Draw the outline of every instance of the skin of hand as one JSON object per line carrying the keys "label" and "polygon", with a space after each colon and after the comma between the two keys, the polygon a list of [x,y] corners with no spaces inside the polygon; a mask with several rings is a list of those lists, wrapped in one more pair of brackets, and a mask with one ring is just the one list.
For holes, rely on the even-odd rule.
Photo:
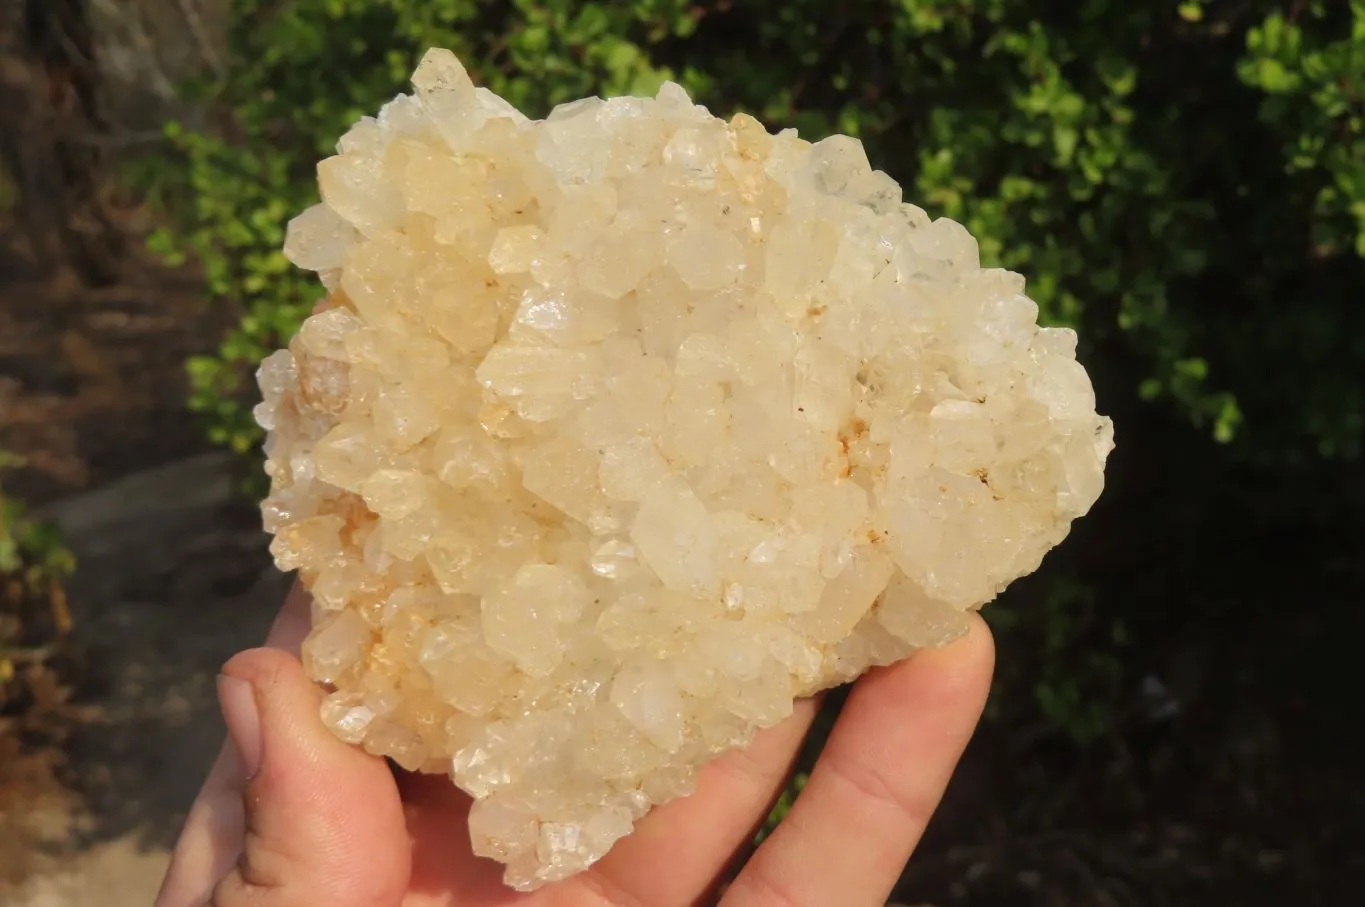
{"label": "skin of hand", "polygon": [[466,822],[471,800],[444,777],[409,775],[333,737],[319,718],[320,691],[307,677],[296,655],[310,620],[307,594],[296,586],[272,628],[266,647],[239,653],[222,668],[217,690],[230,736],[189,814],[155,907],[646,907],[688,907],[720,899],[721,907],[882,907],[937,805],[984,706],[994,664],[993,639],[978,617],[968,636],[941,650],[926,650],[895,666],[873,670],[856,683],[801,796],[780,826],[757,848],[722,894],[717,883],[748,843],[783,786],[817,706],[803,700],[788,720],[759,734],[750,747],[727,754],[703,769],[695,794],[657,807],[589,871],[530,893],[517,893],[501,885],[501,865],[471,854]]}

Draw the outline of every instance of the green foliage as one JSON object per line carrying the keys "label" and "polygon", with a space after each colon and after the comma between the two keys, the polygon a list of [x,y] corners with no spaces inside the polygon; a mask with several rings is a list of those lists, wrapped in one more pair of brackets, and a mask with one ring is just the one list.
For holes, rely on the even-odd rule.
{"label": "green foliage", "polygon": [[[38,584],[48,580],[62,581],[74,570],[74,559],[63,543],[60,532],[54,525],[30,519],[22,502],[6,495],[0,486],[0,577],[23,576],[27,584]],[[23,459],[0,449],[0,471],[23,466]]]}
{"label": "green foliage", "polygon": [[[1265,93],[1259,119],[1287,139],[1281,151],[1288,174],[1327,174],[1313,197],[1313,211],[1317,218],[1314,244],[1330,252],[1353,245],[1357,254],[1365,256],[1365,0],[1352,0],[1354,19],[1352,33],[1334,40],[1301,27],[1277,12],[1248,33],[1248,55],[1239,66],[1239,77]],[[1316,15],[1324,16],[1325,2],[1315,4]]]}
{"label": "green foliage", "polygon": [[211,294],[243,306],[242,322],[224,340],[217,355],[189,362],[193,408],[207,415],[212,439],[244,452],[258,439],[250,417],[249,369],[296,328],[318,298],[320,289],[308,276],[293,270],[280,252],[288,219],[316,200],[313,165],[334,150],[336,139],[360,116],[370,114],[401,90],[421,53],[430,46],[448,46],[469,62],[474,77],[526,110],[547,111],[552,105],[594,92],[627,93],[654,92],[673,72],[653,65],[646,49],[649,39],[686,34],[696,21],[683,3],[654,1],[635,5],[519,2],[488,4],[467,0],[409,2],[361,0],[300,0],[283,6],[258,0],[236,0],[231,38],[237,66],[226,84],[196,88],[232,114],[225,128],[213,135],[191,132],[171,123],[167,133],[181,154],[182,169],[168,171],[165,180],[180,179],[192,203],[181,210],[180,230],[161,230],[152,239],[152,249],[174,260],[191,251],[203,264]]}
{"label": "green foliage", "polygon": [[1078,325],[1103,387],[1174,405],[1195,423],[1252,458],[1358,456],[1365,427],[1365,390],[1349,377],[1365,372],[1365,318],[1360,305],[1365,266],[1365,0],[1275,3],[964,0],[828,3],[815,0],[710,5],[664,0],[621,2],[428,0],[235,0],[230,38],[236,65],[224,83],[196,88],[223,114],[212,134],[168,129],[180,157],[159,178],[182,188],[179,226],[154,237],[154,247],[169,256],[197,255],[213,295],[242,306],[242,319],[215,356],[192,361],[193,407],[207,415],[213,439],[245,451],[256,441],[246,375],[257,360],[292,331],[320,293],[314,282],[291,270],[279,252],[288,219],[315,200],[313,167],[350,123],[399,92],[422,50],[435,44],[455,49],[477,79],[535,115],[580,95],[650,92],[667,77],[679,80],[718,113],[746,109],[775,127],[796,126],[811,138],[839,130],[862,137],[874,162],[904,182],[907,196],[936,214],[960,219],[980,238],[984,260],[1024,272],[1047,322]]}
{"label": "green foliage", "polygon": [[[63,585],[74,569],[75,562],[58,529],[52,524],[31,519],[21,501],[7,495],[0,486],[0,705],[9,698],[7,688],[17,675],[16,663],[45,651],[38,643],[39,639],[66,634],[70,624]],[[0,449],[0,472],[22,465],[22,459]]]}
{"label": "green foliage", "polygon": [[[1278,263],[1292,260],[1315,278],[1300,286],[1266,286],[1262,300],[1284,314],[1273,328],[1267,317],[1260,330],[1280,335],[1273,348],[1295,354],[1295,361],[1342,361],[1357,377],[1364,347],[1359,305],[1365,298],[1365,280],[1358,262],[1365,257],[1365,0],[1318,0],[1295,6],[1301,17],[1273,12],[1247,33],[1247,54],[1238,65],[1239,78],[1262,93],[1256,117],[1262,130],[1276,140],[1281,181],[1294,198],[1304,222],[1296,233],[1297,247],[1271,249]],[[1303,407],[1304,429],[1316,440],[1320,454],[1359,456],[1365,413],[1365,389],[1358,380],[1342,380],[1337,368],[1327,368],[1315,376],[1288,373],[1277,379],[1294,390]],[[1333,305],[1352,304],[1352,318],[1333,317]],[[1251,367],[1245,349],[1234,349],[1245,367]]]}
{"label": "green foliage", "polygon": [[[243,314],[216,354],[190,362],[193,401],[216,441],[244,451],[256,444],[249,376],[257,361],[291,334],[321,290],[280,255],[287,220],[317,200],[313,168],[350,124],[399,92],[423,50],[438,45],[456,50],[476,78],[534,116],[583,94],[647,93],[675,78],[720,115],[747,109],[775,128],[794,126],[811,139],[838,131],[862,137],[872,161],[903,182],[907,199],[966,224],[980,240],[984,261],[1024,272],[1046,322],[1077,326],[1106,411],[1132,412],[1139,405],[1169,406],[1222,443],[1230,457],[1273,463],[1359,457],[1365,430],[1365,135],[1365,0],[968,0],[684,2],[680,0],[290,0],[233,0],[230,40],[234,66],[221,84],[191,86],[213,113],[209,132],[168,127],[175,158],[142,166],[143,182],[178,215],[152,246],[175,261],[192,254],[202,263],[211,293]],[[1082,584],[1062,581],[1045,593],[1045,619],[1009,626],[1011,612],[996,606],[986,612],[1000,633],[1016,633],[1042,660],[1031,680],[1034,707],[1077,742],[1096,739],[1112,722],[1122,625],[1097,618],[1092,594]]]}
{"label": "green foliage", "polygon": [[773,806],[759,831],[755,837],[754,844],[758,844],[768,837],[787,816],[799,795],[804,789],[809,779],[809,772],[797,772],[787,783],[777,801]]}
{"label": "green foliage", "polygon": [[[982,612],[1003,648],[1032,654],[1033,662],[1001,665],[1002,685],[1012,691],[1021,679],[1028,683],[1034,708],[1049,726],[1082,746],[1096,742],[1115,727],[1123,677],[1121,656],[1129,640],[1124,621],[1097,602],[1095,589],[1075,576],[1060,570],[1049,576],[1037,602],[1031,603],[1028,621],[1006,603],[997,603]],[[1011,676],[1027,672],[1027,677]]]}

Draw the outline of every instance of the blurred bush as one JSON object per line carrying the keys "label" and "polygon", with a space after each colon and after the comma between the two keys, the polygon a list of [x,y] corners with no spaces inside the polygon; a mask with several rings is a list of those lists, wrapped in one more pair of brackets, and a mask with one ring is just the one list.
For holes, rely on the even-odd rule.
{"label": "blurred bush", "polygon": [[[321,292],[311,276],[293,270],[280,252],[287,220],[317,200],[314,167],[351,123],[403,90],[421,52],[432,45],[455,49],[475,78],[534,116],[585,94],[652,93],[666,78],[678,81],[717,114],[751,111],[773,128],[795,126],[809,139],[840,131],[862,138],[874,164],[903,182],[907,200],[965,223],[980,240],[983,262],[1022,271],[1046,322],[1077,326],[1104,411],[1117,414],[1122,449],[1126,414],[1165,411],[1222,444],[1222,464],[1295,470],[1322,460],[1359,458],[1365,423],[1365,69],[1365,0],[1186,0],[851,0],[570,2],[566,0],[231,0],[224,75],[190,87],[214,128],[167,127],[176,155],[145,167],[174,216],[152,241],[160,253],[201,260],[213,295],[243,313],[215,355],[190,362],[193,399],[215,441],[248,452],[260,438],[251,416],[254,365],[293,331]],[[1009,666],[1030,678],[1032,708],[1074,741],[1093,741],[1110,731],[1123,685],[1118,659],[1128,642],[1124,616],[1064,564],[1025,594],[1038,600],[1025,621],[998,607],[987,611],[996,629],[1035,662]]]}
{"label": "blurred bush", "polygon": [[[23,503],[7,495],[0,485],[0,715],[28,709],[38,690],[50,685],[46,672],[49,663],[58,653],[58,645],[71,629],[71,621],[64,584],[76,565],[56,526],[29,518]],[[22,465],[22,460],[0,449],[0,472]]]}
{"label": "blurred bush", "polygon": [[154,238],[160,252],[201,258],[214,296],[242,305],[243,318],[215,356],[191,362],[195,408],[207,416],[214,440],[246,451],[255,441],[248,376],[255,362],[293,330],[319,291],[309,276],[294,272],[279,252],[287,220],[314,200],[313,167],[350,123],[400,91],[422,50],[434,44],[454,48],[479,80],[533,114],[587,93],[650,93],[666,78],[678,80],[717,113],[750,110],[773,127],[797,126],[809,138],[839,131],[862,137],[873,161],[907,185],[906,198],[965,223],[981,240],[983,260],[1024,272],[1047,321],[1079,326],[1103,390],[1167,403],[1243,457],[1263,462],[1359,456],[1365,419],[1359,375],[1365,370],[1365,89],[1365,0],[1219,3],[1116,0],[903,0],[897,3],[752,2],[477,0],[234,0],[226,76],[195,89],[222,114],[212,131],[168,127],[179,153],[174,166],[156,168],[164,197],[183,200],[176,225]]}
{"label": "blurred bush", "polygon": [[[59,796],[63,746],[75,725],[75,712],[70,708],[71,683],[76,673],[66,641],[72,625],[64,586],[76,563],[55,526],[30,517],[23,504],[7,493],[0,481],[0,902],[11,883],[21,882],[32,868],[28,857],[49,843],[35,825],[35,798]],[[0,448],[0,480],[6,471],[23,465],[23,459]]]}

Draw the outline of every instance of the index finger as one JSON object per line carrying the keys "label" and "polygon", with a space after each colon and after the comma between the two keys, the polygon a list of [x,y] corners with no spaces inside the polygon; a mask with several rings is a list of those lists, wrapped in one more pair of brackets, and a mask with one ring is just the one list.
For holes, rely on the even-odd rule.
{"label": "index finger", "polygon": [[869,673],[856,685],[807,784],[784,821],[758,850],[723,898],[721,907],[820,907],[827,904],[882,906],[919,840],[978,721],[986,699],[994,663],[994,645],[985,623],[976,617],[970,634],[943,650],[923,650],[907,661]]}
{"label": "index finger", "polygon": [[273,622],[264,644],[266,647],[278,649],[291,653],[297,657],[300,653],[301,644],[311,628],[311,597],[300,581],[295,583],[291,588],[279,613]]}

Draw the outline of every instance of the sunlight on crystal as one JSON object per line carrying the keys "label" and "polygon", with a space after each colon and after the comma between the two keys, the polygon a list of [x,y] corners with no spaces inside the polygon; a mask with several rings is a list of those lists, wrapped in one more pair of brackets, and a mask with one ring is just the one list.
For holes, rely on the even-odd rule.
{"label": "sunlight on crystal", "polygon": [[414,770],[445,773],[477,800],[469,818],[474,851],[505,863],[507,884],[524,891],[578,873],[599,859],[654,805],[691,792],[700,767],[792,713],[793,701],[962,634],[970,613],[1034,568],[1099,497],[1113,437],[1067,329],[1040,329],[1020,276],[979,267],[977,241],[961,226],[904,203],[895,180],[871,168],[859,141],[839,135],[814,144],[741,115],[724,123],[668,83],[655,98],[583,99],[532,122],[472,81],[449,51],[426,55],[406,94],[355,126],[317,171],[323,202],[292,222],[284,249],[295,265],[319,272],[331,295],[259,373],[272,491],[263,507],[278,567],[298,571],[315,598],[314,627],[302,651],[312,677],[329,686],[321,716],[339,737]]}

